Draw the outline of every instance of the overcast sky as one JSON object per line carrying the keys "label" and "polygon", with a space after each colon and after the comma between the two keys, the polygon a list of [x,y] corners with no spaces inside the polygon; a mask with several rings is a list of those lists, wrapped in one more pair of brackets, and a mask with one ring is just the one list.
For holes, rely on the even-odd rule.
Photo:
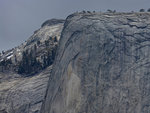
{"label": "overcast sky", "polygon": [[108,9],[127,12],[128,11],[137,11],[142,8],[147,9],[150,7],[150,0],[0,0],[0,51],[9,49],[19,45],[30,37],[36,29],[40,28],[41,25],[45,20],[53,18],[64,18],[64,19],[70,14],[77,11],[87,10],[91,11],[95,10],[96,11],[105,11]]}

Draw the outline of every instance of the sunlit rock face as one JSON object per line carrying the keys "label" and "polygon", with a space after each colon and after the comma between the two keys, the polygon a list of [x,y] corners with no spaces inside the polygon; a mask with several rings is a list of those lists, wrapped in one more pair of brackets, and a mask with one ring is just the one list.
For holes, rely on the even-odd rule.
{"label": "sunlit rock face", "polygon": [[[50,52],[56,49],[60,36],[63,26],[63,20],[56,19],[52,19],[47,21],[43,23],[41,28],[34,32],[34,33],[27,41],[16,47],[12,49],[7,51],[4,53],[0,55],[0,62],[11,59],[12,63],[7,66],[7,67],[4,65],[0,65],[0,113],[38,113],[41,108],[42,103],[44,99],[48,82],[50,75],[51,77],[50,73],[52,68],[52,64],[45,67],[40,70],[36,69],[34,69],[38,72],[31,75],[21,74],[17,73],[18,66],[20,62],[22,59],[22,53],[25,51],[32,51],[32,52],[37,60],[38,59],[42,64],[43,59],[42,58],[44,54],[48,51]],[[35,44],[36,46],[36,51],[35,48]],[[49,43],[44,43],[47,42]]]}
{"label": "sunlit rock face", "polygon": [[[18,67],[19,63],[23,60],[23,52],[29,51],[28,52],[28,53],[32,53],[41,64],[43,64],[43,58],[46,53],[47,55],[47,52],[51,52],[51,51],[56,49],[57,47],[58,42],[60,38],[61,32],[63,28],[64,20],[60,19],[52,19],[45,21],[38,30],[34,31],[33,35],[30,37],[24,42],[18,46],[15,47],[0,54],[0,72],[4,72],[9,71],[18,72]],[[1,62],[5,61],[8,62],[8,60],[11,60],[12,63],[9,64],[9,62],[6,66],[2,65],[5,64]]]}
{"label": "sunlit rock face", "polygon": [[66,21],[61,36],[58,49],[52,71],[51,76],[49,81],[45,99],[42,106],[41,113],[150,113],[150,13],[76,13],[69,16]]}

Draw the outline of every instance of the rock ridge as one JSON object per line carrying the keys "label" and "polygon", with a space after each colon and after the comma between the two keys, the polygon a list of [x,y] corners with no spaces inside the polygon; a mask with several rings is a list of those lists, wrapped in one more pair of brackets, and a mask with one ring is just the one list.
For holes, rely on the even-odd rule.
{"label": "rock ridge", "polygon": [[[41,109],[42,102],[44,99],[46,89],[50,75],[50,70],[51,72],[53,61],[51,60],[55,58],[55,53],[60,36],[63,26],[63,25],[62,21],[56,23],[52,25],[45,25],[36,31],[34,33],[30,38],[19,46],[16,47],[10,50],[6,51],[1,54],[0,55],[0,113],[39,113],[40,107]],[[21,73],[18,73],[18,68],[22,61],[23,61],[23,56],[26,51],[31,52],[29,53],[33,54],[28,57],[24,58],[26,60],[24,64],[31,61],[35,63],[31,63],[36,65],[35,61],[37,60],[41,62],[38,66],[42,63],[43,67],[42,69],[35,68],[36,73],[32,74]],[[28,69],[30,69],[28,64],[28,66],[26,66],[25,65],[21,67],[28,67]],[[36,59],[32,60],[29,58],[33,57]],[[30,65],[33,69],[34,65]],[[32,70],[31,73],[35,70]],[[26,56],[28,55],[27,53]],[[10,62],[7,61],[12,61]]]}
{"label": "rock ridge", "polygon": [[45,25],[49,26],[57,24],[64,23],[66,21],[62,19],[51,19],[46,21],[40,26],[42,27],[47,26]]}

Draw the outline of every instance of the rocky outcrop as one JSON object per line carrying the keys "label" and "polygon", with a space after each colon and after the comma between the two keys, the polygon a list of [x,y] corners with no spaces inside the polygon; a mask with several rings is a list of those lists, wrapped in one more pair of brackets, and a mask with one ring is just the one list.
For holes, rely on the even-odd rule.
{"label": "rocky outcrop", "polygon": [[45,21],[41,26],[41,27],[48,26],[52,26],[53,25],[62,23],[62,24],[66,21],[62,19],[52,19]]}
{"label": "rocky outcrop", "polygon": [[41,113],[150,113],[150,13],[78,13],[69,16],[66,21],[64,27],[59,44],[57,54],[49,82],[46,94],[45,100],[41,109]]}
{"label": "rocky outcrop", "polygon": [[[40,73],[35,76],[31,77],[21,77],[18,75],[11,73],[7,73],[5,76],[4,73],[1,73],[0,76],[4,76],[8,78],[6,80],[6,78],[0,81],[0,113],[39,113],[40,107],[41,109],[42,102],[44,98],[46,90],[48,80],[50,75],[51,67],[49,67]],[[10,78],[10,76],[12,77],[14,78]]]}
{"label": "rocky outcrop", "polygon": [[[60,36],[63,27],[63,23],[58,21],[57,20],[57,24],[55,21],[52,25],[45,25],[35,32],[34,33],[30,38],[19,46],[10,50],[7,51],[0,55],[0,113],[39,113],[40,107],[41,109],[42,102],[44,99],[48,81],[50,76],[50,72],[52,67],[52,62],[48,64],[46,62],[47,57],[46,59],[48,52],[50,54],[56,49]],[[33,76],[33,74],[29,76],[25,74],[17,74],[17,69],[19,64],[22,60],[22,53],[25,51],[32,51],[31,54],[33,54],[36,59],[41,62],[42,66],[45,63],[47,65],[41,70],[35,68],[36,72]],[[8,66],[4,65],[3,61],[7,61],[11,59],[12,63],[8,64]],[[48,55],[48,56],[53,57],[55,57],[52,55]],[[45,59],[44,61],[42,60]]]}
{"label": "rocky outcrop", "polygon": [[[64,20],[60,19],[50,19],[52,20],[47,20],[47,21],[43,23],[41,28],[35,31],[33,35],[26,41],[20,45],[14,48],[0,54],[0,72],[10,71],[17,72],[18,72],[18,70],[20,62],[22,62],[23,53],[26,52],[30,54],[31,52],[32,54],[32,56],[36,57],[36,61],[37,59],[41,64],[43,68],[44,66],[44,57],[46,57],[49,55],[47,54],[52,54],[52,50],[54,50],[57,48],[58,40],[59,42],[61,32],[63,28]],[[55,56],[54,54],[53,57]]]}

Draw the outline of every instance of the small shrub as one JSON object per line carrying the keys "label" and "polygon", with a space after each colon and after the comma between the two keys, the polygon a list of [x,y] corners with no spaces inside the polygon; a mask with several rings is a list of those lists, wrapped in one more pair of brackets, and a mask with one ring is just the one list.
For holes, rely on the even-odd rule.
{"label": "small shrub", "polygon": [[52,37],[50,35],[49,40],[52,40]]}
{"label": "small shrub", "polygon": [[107,12],[112,13],[113,11],[109,9],[108,8]]}
{"label": "small shrub", "polygon": [[49,40],[45,40],[45,46],[48,47],[49,45]]}
{"label": "small shrub", "polygon": [[149,12],[150,12],[150,8],[146,11]]}
{"label": "small shrub", "polygon": [[87,13],[92,13],[89,11],[87,11]]}
{"label": "small shrub", "polygon": [[140,9],[139,12],[145,12],[145,9]]}
{"label": "small shrub", "polygon": [[84,10],[81,12],[86,13],[86,11]]}
{"label": "small shrub", "polygon": [[116,10],[114,10],[113,13],[116,13]]}
{"label": "small shrub", "polygon": [[58,41],[56,35],[54,38],[54,42],[57,42]]}
{"label": "small shrub", "polygon": [[40,45],[40,41],[38,39],[37,44],[38,45]]}

